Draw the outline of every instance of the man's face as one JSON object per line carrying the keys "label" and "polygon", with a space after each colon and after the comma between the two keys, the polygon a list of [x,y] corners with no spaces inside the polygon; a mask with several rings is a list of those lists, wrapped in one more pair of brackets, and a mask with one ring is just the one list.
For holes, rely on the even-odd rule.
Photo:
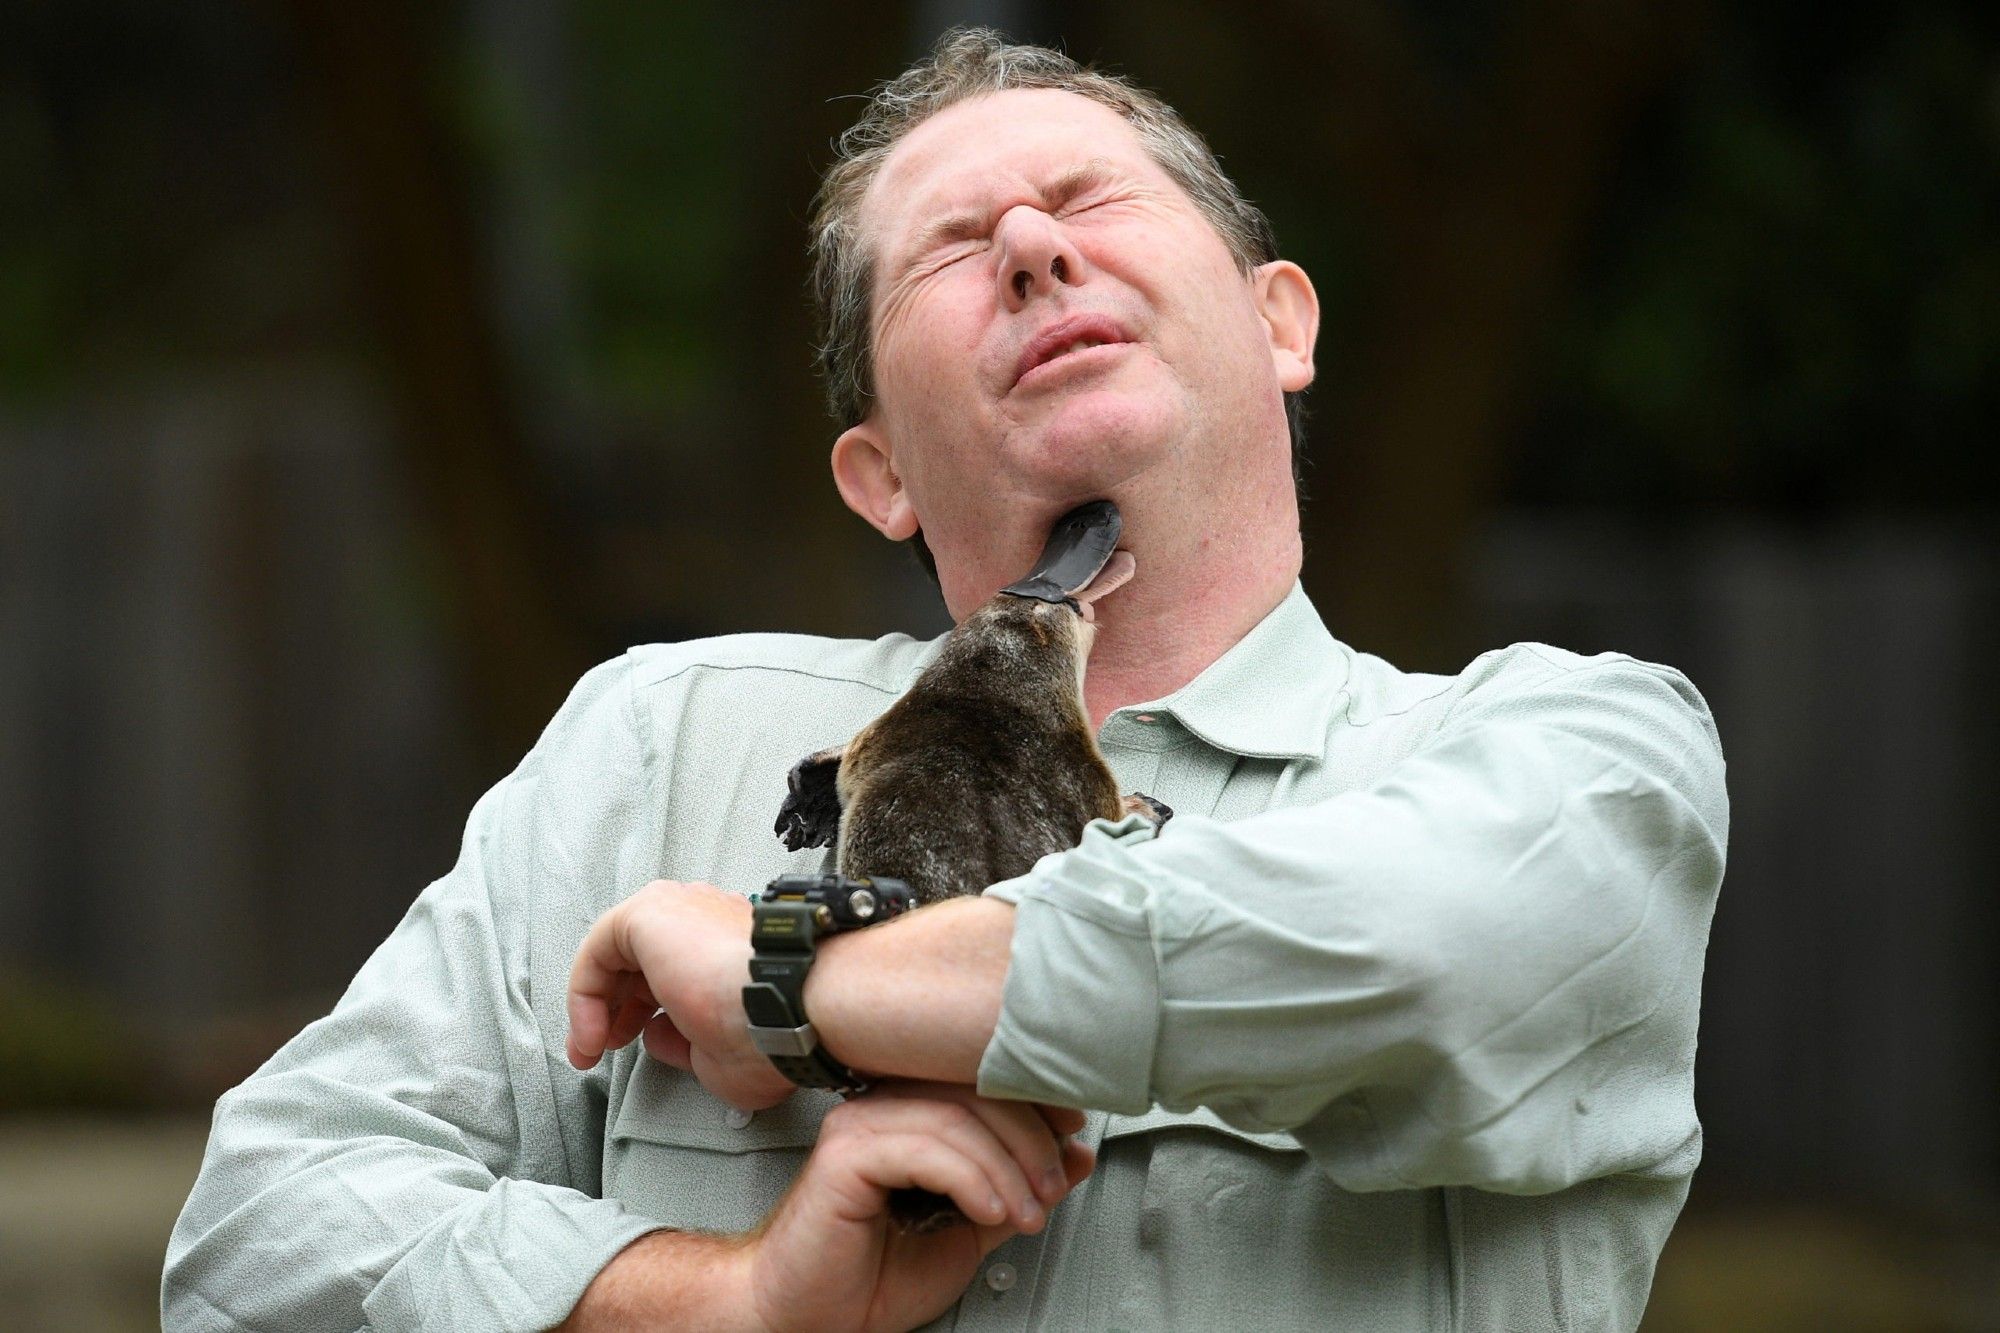
{"label": "man's face", "polygon": [[862,233],[874,256],[873,333],[876,403],[868,424],[884,439],[919,521],[941,559],[979,538],[997,503],[1051,517],[1077,502],[1143,486],[1187,488],[1232,469],[1269,463],[1241,456],[1250,439],[1287,467],[1278,373],[1255,291],[1208,220],[1143,149],[1129,124],[1102,104],[1059,90],[1013,90],[956,104],[918,126],[892,151],[861,204]]}

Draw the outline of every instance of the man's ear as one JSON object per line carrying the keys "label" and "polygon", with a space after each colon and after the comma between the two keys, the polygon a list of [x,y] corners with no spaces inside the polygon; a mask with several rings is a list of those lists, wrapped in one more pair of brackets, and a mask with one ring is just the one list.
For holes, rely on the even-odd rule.
{"label": "man's ear", "polygon": [[1305,389],[1314,379],[1313,355],[1319,320],[1319,305],[1314,287],[1304,270],[1291,261],[1277,260],[1259,266],[1253,276],[1253,297],[1263,318],[1280,387],[1285,393]]}
{"label": "man's ear", "polygon": [[847,506],[891,540],[906,540],[918,530],[917,519],[884,437],[870,420],[849,428],[838,437],[832,448],[831,462],[837,487]]}

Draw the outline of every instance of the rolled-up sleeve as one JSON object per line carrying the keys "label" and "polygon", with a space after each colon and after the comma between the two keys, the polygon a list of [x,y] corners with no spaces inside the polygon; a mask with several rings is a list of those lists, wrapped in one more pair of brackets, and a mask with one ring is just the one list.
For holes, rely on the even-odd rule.
{"label": "rolled-up sleeve", "polygon": [[1702,957],[1724,863],[1728,821],[1722,754],[1706,704],[1677,671],[1624,659],[1551,675],[1532,688],[1463,700],[1422,746],[1374,783],[1330,799],[1228,822],[1177,817],[1158,838],[1138,819],[1091,825],[1081,844],[988,891],[1018,906],[1002,1015],[979,1072],[982,1092],[1124,1112],[1204,1106],[1246,1130],[1289,1130],[1345,1189],[1463,1186],[1535,1194],[1615,1172],[1689,1169],[1699,1138],[1691,1088]]}
{"label": "rolled-up sleeve", "polygon": [[587,676],[529,758],[474,807],[455,868],[420,895],[399,927],[366,963],[332,1014],[308,1027],[246,1082],[219,1099],[202,1172],[170,1238],[163,1287],[163,1321],[168,1328],[545,1328],[563,1319],[590,1280],[625,1244],[659,1224],[594,1196],[598,1166],[590,1126],[591,1083],[558,1065],[530,1002],[532,934],[526,919],[538,884],[613,874],[642,782],[623,677],[614,663]]}

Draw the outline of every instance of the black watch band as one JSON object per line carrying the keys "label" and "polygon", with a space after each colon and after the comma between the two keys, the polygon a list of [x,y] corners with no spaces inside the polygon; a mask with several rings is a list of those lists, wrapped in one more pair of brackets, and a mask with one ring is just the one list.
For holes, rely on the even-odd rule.
{"label": "black watch band", "polygon": [[867,1081],[825,1051],[803,1009],[803,989],[820,937],[879,923],[902,913],[910,907],[910,891],[903,881],[886,878],[853,878],[837,875],[786,875],[775,880],[753,900],[752,957],[749,966],[750,981],[741,992],[752,1041],[784,1076],[802,1086],[829,1088],[850,1094],[866,1090]]}

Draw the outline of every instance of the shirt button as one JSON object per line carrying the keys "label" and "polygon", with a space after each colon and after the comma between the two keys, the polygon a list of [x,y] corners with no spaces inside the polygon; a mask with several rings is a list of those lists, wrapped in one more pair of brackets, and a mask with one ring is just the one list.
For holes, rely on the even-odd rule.
{"label": "shirt button", "polygon": [[725,1123],[732,1129],[740,1130],[748,1127],[753,1119],[753,1112],[732,1107],[725,1113]]}
{"label": "shirt button", "polygon": [[1005,1292],[1015,1285],[1017,1278],[1017,1272],[1014,1266],[1004,1261],[991,1266],[986,1272],[986,1283],[994,1292]]}

